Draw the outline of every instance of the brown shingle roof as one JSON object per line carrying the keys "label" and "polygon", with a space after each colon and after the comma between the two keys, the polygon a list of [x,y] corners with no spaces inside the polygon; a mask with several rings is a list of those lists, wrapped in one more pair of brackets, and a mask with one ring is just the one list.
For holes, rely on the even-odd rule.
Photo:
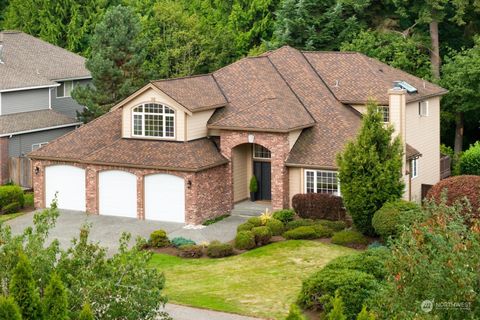
{"label": "brown shingle roof", "polygon": [[422,154],[417,150],[415,148],[408,144],[406,144],[406,156],[407,160],[413,159],[422,156]]}
{"label": "brown shingle roof", "polygon": [[365,104],[368,100],[372,98],[382,105],[388,105],[388,89],[393,88],[393,81],[405,81],[417,88],[419,93],[407,94],[407,102],[416,101],[432,96],[446,94],[446,90],[432,83],[419,78],[398,69],[389,66],[375,59],[370,58],[360,53],[352,52],[305,52],[304,54],[309,61],[322,78],[338,100],[346,104]]}
{"label": "brown shingle roof", "polygon": [[217,149],[213,141],[206,138],[187,142],[176,142],[155,140],[121,139],[121,119],[122,109],[117,109],[97,119],[29,154],[29,157],[39,159],[53,159],[67,161],[115,165],[188,171],[196,171],[228,162]]}
{"label": "brown shingle roof", "polygon": [[164,92],[186,108],[191,111],[205,110],[222,106],[226,106],[227,102],[225,98],[211,74],[206,75],[164,80],[152,81],[152,84]]}
{"label": "brown shingle roof", "polygon": [[85,66],[85,59],[78,55],[34,37],[19,31],[1,31],[0,38],[3,46],[2,55],[3,66],[0,70],[0,90],[35,86],[50,85],[54,84],[53,80],[90,77],[90,73]]}
{"label": "brown shingle roof", "polygon": [[65,126],[72,126],[80,124],[77,121],[65,115],[49,109],[36,111],[19,113],[0,116],[0,136],[8,135],[22,132],[38,130],[44,130],[47,128],[51,128]]}

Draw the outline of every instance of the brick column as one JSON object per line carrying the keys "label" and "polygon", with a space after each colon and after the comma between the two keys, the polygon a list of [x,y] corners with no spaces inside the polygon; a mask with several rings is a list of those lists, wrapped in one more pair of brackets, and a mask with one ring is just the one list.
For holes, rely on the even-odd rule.
{"label": "brick column", "polygon": [[9,179],[8,164],[8,142],[9,138],[7,137],[4,137],[0,138],[0,185],[3,184],[7,183]]}
{"label": "brick column", "polygon": [[86,172],[86,209],[87,213],[94,214],[99,214],[98,207],[98,193],[97,189],[98,185],[98,171],[96,168],[88,166],[90,167],[85,168]]}
{"label": "brick column", "polygon": [[144,193],[144,175],[138,174],[137,175],[137,218],[143,220],[145,219],[145,203],[144,198],[145,200]]}
{"label": "brick column", "polygon": [[[32,175],[33,179],[34,201],[34,208],[45,208],[45,189],[44,185],[45,171],[45,167],[42,161],[34,160],[32,163],[32,167],[34,171]],[[35,172],[35,167],[39,168],[37,175]]]}

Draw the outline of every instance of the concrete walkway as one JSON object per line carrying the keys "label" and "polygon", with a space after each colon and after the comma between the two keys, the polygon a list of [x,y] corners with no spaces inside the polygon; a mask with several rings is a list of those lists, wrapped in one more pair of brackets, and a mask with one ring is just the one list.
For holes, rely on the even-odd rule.
{"label": "concrete walkway", "polygon": [[[118,240],[123,232],[129,232],[132,236],[132,245],[138,236],[148,238],[151,232],[155,230],[161,229],[165,230],[170,238],[181,236],[193,240],[198,243],[207,242],[214,240],[218,240],[225,242],[232,240],[235,236],[237,226],[245,221],[248,217],[232,216],[209,226],[199,226],[199,229],[187,229],[185,225],[181,223],[164,222],[156,221],[148,221],[128,218],[94,215],[88,215],[82,212],[65,210],[61,210],[55,227],[50,233],[49,240],[58,239],[63,248],[69,247],[72,239],[78,237],[80,228],[86,223],[91,225],[90,239],[94,242],[98,242],[104,247],[108,248],[109,255],[115,253],[118,248]],[[10,225],[13,233],[20,233],[27,227],[33,225],[33,218],[34,212],[31,212],[6,222],[6,224]]]}
{"label": "concrete walkway", "polygon": [[259,320],[259,318],[255,318],[249,317],[233,314],[203,309],[193,308],[185,306],[170,304],[166,304],[165,311],[175,320]]}
{"label": "concrete walkway", "polygon": [[236,203],[234,208],[232,211],[232,215],[252,217],[253,216],[258,216],[262,213],[266,211],[268,209],[271,213],[272,211],[271,201],[259,201],[253,202],[249,200],[245,200],[238,203]]}

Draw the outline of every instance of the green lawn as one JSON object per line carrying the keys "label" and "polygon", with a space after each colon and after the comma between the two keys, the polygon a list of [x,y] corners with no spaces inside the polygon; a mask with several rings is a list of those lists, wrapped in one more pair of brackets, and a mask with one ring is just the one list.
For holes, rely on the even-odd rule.
{"label": "green lawn", "polygon": [[26,212],[17,212],[19,213],[7,214],[0,214],[0,224],[4,222],[17,217],[24,214]]}
{"label": "green lawn", "polygon": [[241,255],[219,259],[183,259],[178,257],[162,254],[154,254],[151,264],[163,271],[166,277],[166,292],[170,302],[197,307],[272,319],[282,319],[287,315],[290,304],[294,302],[301,287],[301,281],[336,257],[354,253],[355,250],[344,247],[305,240],[292,240],[272,244],[247,252]]}

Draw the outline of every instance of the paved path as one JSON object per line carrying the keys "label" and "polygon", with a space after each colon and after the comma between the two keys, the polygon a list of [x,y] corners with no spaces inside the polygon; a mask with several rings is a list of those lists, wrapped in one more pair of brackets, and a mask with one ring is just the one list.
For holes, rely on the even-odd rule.
{"label": "paved path", "polygon": [[201,309],[178,305],[170,304],[166,304],[165,311],[175,320],[259,320],[259,318],[255,318],[249,317],[233,314]]}
{"label": "paved path", "polygon": [[[214,240],[219,240],[224,242],[232,240],[235,236],[237,226],[245,221],[247,217],[232,216],[209,226],[198,229],[186,229],[184,224],[180,223],[138,220],[139,219],[93,215],[88,215],[82,212],[71,211],[67,210],[61,210],[55,227],[50,233],[50,239],[58,239],[63,248],[69,247],[71,241],[74,237],[78,237],[80,228],[86,223],[91,225],[90,239],[95,242],[99,242],[103,246],[108,248],[109,254],[113,254],[118,248],[118,241],[123,231],[131,234],[133,240],[139,236],[146,238],[155,230],[162,229],[166,231],[171,238],[180,236],[194,240],[198,243],[207,242]],[[20,233],[27,227],[33,225],[33,219],[34,211],[8,221],[5,223],[11,226],[14,233]]]}

